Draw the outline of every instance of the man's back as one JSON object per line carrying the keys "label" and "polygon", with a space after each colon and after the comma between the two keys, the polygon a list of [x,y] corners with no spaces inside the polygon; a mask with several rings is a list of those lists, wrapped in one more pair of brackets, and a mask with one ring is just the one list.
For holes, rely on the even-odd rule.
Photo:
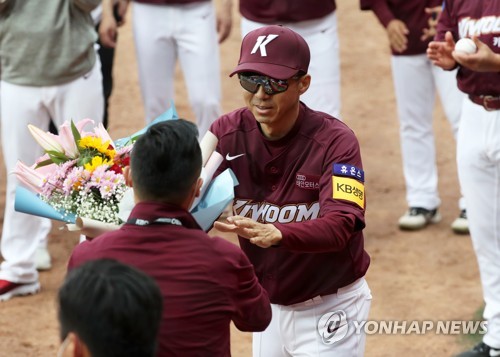
{"label": "man's back", "polygon": [[[200,229],[190,214],[173,206],[149,202],[137,204],[130,217],[132,222],[136,219],[144,220],[126,225],[117,231],[106,234],[89,243],[84,243],[76,248],[70,260],[69,269],[76,267],[86,261],[104,257],[113,258],[136,267],[154,278],[160,287],[164,297],[163,319],[159,339],[158,356],[229,356],[229,324],[232,319],[239,329],[245,331],[260,331],[266,328],[271,318],[269,301],[266,293],[258,283],[251,265],[242,251],[234,245],[220,238],[212,238]],[[155,218],[177,218],[182,225],[155,223]],[[140,224],[145,220],[152,223],[145,226]]]}

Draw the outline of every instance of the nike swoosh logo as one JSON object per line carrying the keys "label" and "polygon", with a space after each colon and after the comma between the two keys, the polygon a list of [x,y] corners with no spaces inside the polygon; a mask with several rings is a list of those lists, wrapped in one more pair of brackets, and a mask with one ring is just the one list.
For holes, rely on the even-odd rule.
{"label": "nike swoosh logo", "polygon": [[233,156],[231,156],[228,154],[230,153],[226,154],[226,159],[227,161],[231,161],[235,159],[244,155],[245,155],[245,153]]}

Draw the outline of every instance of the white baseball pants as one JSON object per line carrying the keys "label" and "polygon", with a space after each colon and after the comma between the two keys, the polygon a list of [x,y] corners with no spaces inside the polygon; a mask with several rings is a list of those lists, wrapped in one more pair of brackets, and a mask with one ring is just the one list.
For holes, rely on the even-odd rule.
{"label": "white baseball pants", "polygon": [[494,348],[500,348],[500,110],[492,111],[487,111],[482,107],[473,103],[467,97],[463,102],[461,121],[457,139],[457,160],[459,177],[467,203],[467,211],[471,238],[478,262],[485,303],[484,317],[488,322],[488,329],[482,340]]}
{"label": "white baseball pants", "polygon": [[[445,71],[435,66],[423,54],[411,56],[392,56],[392,71],[395,90],[400,127],[400,134],[403,169],[406,185],[406,199],[409,207],[421,207],[427,209],[433,209],[439,206],[441,202],[438,193],[438,176],[436,162],[435,141],[433,129],[433,114],[436,89],[439,94],[446,117],[450,123],[455,137],[458,130],[461,104],[465,95],[458,90],[456,83],[456,71]],[[459,202],[459,209],[465,209],[465,201],[462,197]]]}
{"label": "white baseball pants", "polygon": [[[366,336],[361,328],[358,334],[352,321],[366,321],[370,310],[372,295],[367,283],[363,277],[352,284],[340,289],[337,293],[312,299],[305,302],[288,306],[272,304],[272,321],[264,332],[253,333],[253,357],[328,357],[332,356],[345,357],[360,357],[364,356]],[[345,313],[348,326],[345,337],[337,336],[341,339],[329,344],[324,342],[324,336],[318,327],[319,320],[326,314],[340,311]],[[338,333],[342,333],[340,328]]]}
{"label": "white baseball pants", "polygon": [[7,174],[6,200],[1,245],[1,252],[4,259],[0,267],[0,279],[21,283],[37,282],[38,274],[35,268],[34,255],[40,241],[45,239],[51,228],[51,220],[21,213],[14,211],[15,190],[19,183],[15,175],[11,173],[18,159],[31,166],[43,153],[43,149],[37,144],[29,132],[27,125],[32,124],[42,129],[48,130],[50,118],[58,126],[67,120],[77,121],[87,118],[93,119],[96,123],[102,121],[104,106],[103,102],[102,79],[99,59],[97,57],[95,66],[89,73],[68,83],[55,86],[37,87],[15,85],[4,81],[0,82],[1,87],[0,100],[1,105],[2,147]]}
{"label": "white baseball pants", "polygon": [[[341,104],[340,83],[341,78],[340,73],[339,42],[337,30],[337,20],[336,11],[320,19],[290,23],[283,23],[284,26],[288,27],[302,36],[309,46],[311,54],[311,59],[308,71],[312,78],[311,85],[307,91],[301,96],[301,100],[313,110],[321,111],[340,119]],[[255,29],[268,25],[267,24],[255,22],[242,17],[241,22],[241,30],[243,38],[249,32]]]}
{"label": "white baseball pants", "polygon": [[181,5],[154,5],[138,3],[133,3],[133,28],[140,83],[145,110],[146,122],[150,122],[169,108],[174,97],[174,74],[177,57],[179,59],[188,93],[190,103],[197,121],[200,140],[209,127],[221,114],[220,103],[221,98],[219,50],[214,7],[211,1]]}

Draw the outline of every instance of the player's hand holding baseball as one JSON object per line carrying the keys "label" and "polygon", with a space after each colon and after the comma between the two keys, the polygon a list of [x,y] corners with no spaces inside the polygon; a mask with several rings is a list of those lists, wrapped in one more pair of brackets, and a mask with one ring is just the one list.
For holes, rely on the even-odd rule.
{"label": "player's hand holding baseball", "polygon": [[410,33],[405,23],[398,19],[394,19],[389,22],[386,29],[390,44],[393,49],[398,52],[402,52],[406,50],[408,41],[407,36]]}
{"label": "player's hand holding baseball", "polygon": [[474,54],[470,54],[463,52],[457,51],[453,51],[452,54],[453,58],[462,66],[478,72],[500,72],[500,55],[493,52],[491,48],[474,36],[472,39],[477,46],[477,50]]}
{"label": "player's hand holding baseball", "polygon": [[260,223],[248,218],[240,216],[232,216],[227,218],[227,223],[217,221],[213,224],[215,228],[222,232],[226,232],[235,233],[240,236],[247,239],[252,243],[262,248],[268,248],[279,243],[282,238],[281,232],[273,225]]}
{"label": "player's hand holding baseball", "polygon": [[431,61],[435,65],[440,67],[446,70],[452,70],[456,65],[456,61],[451,53],[454,51],[455,43],[452,33],[448,31],[445,35],[445,41],[431,41],[428,46],[427,52],[427,56]]}

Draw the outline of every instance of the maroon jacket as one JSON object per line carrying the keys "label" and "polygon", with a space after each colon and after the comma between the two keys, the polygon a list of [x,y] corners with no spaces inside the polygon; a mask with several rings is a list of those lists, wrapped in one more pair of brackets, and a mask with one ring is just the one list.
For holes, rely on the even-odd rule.
{"label": "maroon jacket", "polygon": [[[299,116],[295,125],[285,137],[276,141],[269,141],[263,135],[254,117],[247,108],[239,109],[221,117],[212,124],[210,130],[219,140],[216,150],[226,158],[219,169],[231,168],[240,182],[235,188],[235,198],[233,208],[236,214],[248,217],[263,223],[272,223],[282,232],[283,238],[279,246],[266,249],[253,245],[247,239],[239,238],[240,244],[254,266],[260,282],[268,292],[272,303],[288,305],[304,301],[319,295],[328,295],[364,276],[369,264],[369,257],[364,248],[364,198],[362,189],[357,191],[352,186],[363,187],[363,182],[333,174],[335,164],[362,169],[361,157],[357,140],[353,132],[342,122],[324,113],[316,112],[301,104]],[[337,193],[354,200],[361,196],[361,206],[349,200],[335,198],[334,187]]]}
{"label": "maroon jacket", "polygon": [[423,29],[428,27],[428,22],[430,15],[425,13],[425,8],[440,6],[443,0],[360,0],[361,9],[366,10],[372,10],[375,14],[382,25],[386,28],[391,20],[398,19],[405,23],[410,32],[408,36],[408,48],[402,53],[392,51],[393,55],[408,55],[425,54],[428,44],[433,38],[423,41],[420,39]]}
{"label": "maroon jacket", "polygon": [[240,248],[222,238],[210,237],[200,229],[191,214],[174,206],[150,202],[137,204],[129,217],[152,221],[157,218],[178,218],[183,226],[167,224],[154,224],[143,226],[128,223],[120,229],[100,236],[91,241],[84,242],[76,247],[69,261],[68,270],[78,266],[87,261],[102,258],[113,258],[136,267],[155,279],[164,295],[164,312],[159,337],[159,347],[157,355],[166,357],[177,356],[183,357],[198,356],[230,356],[230,332],[229,328],[231,319],[237,328],[243,331],[263,331],[271,321],[271,313],[269,299],[263,288],[259,285],[252,266]]}
{"label": "maroon jacket", "polygon": [[290,22],[296,22],[317,19],[324,17],[336,10],[336,5],[334,0],[249,0],[240,0],[239,5],[241,15],[252,21],[269,24],[276,24]]}
{"label": "maroon jacket", "polygon": [[[472,1],[462,0],[446,0],[443,11],[438,24],[437,31],[436,40],[443,41],[446,32],[451,31],[456,42],[460,38],[476,36],[496,53],[500,53],[500,0],[476,0]],[[460,90],[470,95],[485,95],[500,96],[500,73],[484,72],[484,73],[473,71],[459,66],[457,77],[458,86]]]}

